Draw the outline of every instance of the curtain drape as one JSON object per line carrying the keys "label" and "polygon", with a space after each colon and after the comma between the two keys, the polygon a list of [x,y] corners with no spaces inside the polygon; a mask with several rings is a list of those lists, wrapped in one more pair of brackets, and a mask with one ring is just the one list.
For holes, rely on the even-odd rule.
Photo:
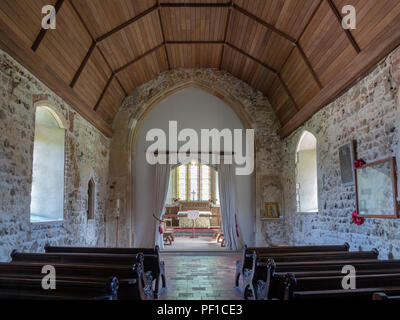
{"label": "curtain drape", "polygon": [[[171,165],[167,164],[155,164],[155,177],[154,186],[156,186],[155,191],[153,206],[153,215],[160,220],[165,210],[167,196],[169,184],[170,177]],[[159,222],[155,219],[153,219],[154,223],[153,230],[155,230],[155,244],[159,246],[161,250],[164,247],[163,241],[163,237],[159,230]]]}
{"label": "curtain drape", "polygon": [[217,166],[219,177],[218,181],[219,187],[220,200],[221,212],[222,224],[226,245],[227,248],[231,250],[238,250],[242,248],[240,239],[237,234],[237,229],[236,220],[235,216],[237,215],[237,203],[235,177],[235,170],[232,164],[224,164],[222,163]]}

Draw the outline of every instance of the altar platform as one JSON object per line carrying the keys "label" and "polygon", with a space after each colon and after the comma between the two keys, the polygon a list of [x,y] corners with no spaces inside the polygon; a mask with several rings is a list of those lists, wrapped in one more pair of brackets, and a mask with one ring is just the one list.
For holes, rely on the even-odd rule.
{"label": "altar platform", "polygon": [[[216,226],[208,228],[209,227],[195,227],[194,230],[195,236],[200,237],[210,237],[208,238],[214,237],[215,240],[215,233],[220,230],[221,230],[221,227],[217,226]],[[173,227],[171,228],[172,230],[173,228],[175,237],[190,237],[193,233],[193,228],[191,227]]]}

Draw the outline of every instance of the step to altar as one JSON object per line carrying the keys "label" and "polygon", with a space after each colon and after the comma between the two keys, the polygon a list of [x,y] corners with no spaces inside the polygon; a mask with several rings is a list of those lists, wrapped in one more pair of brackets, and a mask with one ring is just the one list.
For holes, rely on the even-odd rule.
{"label": "step to altar", "polygon": [[[221,229],[217,227],[209,228],[201,228],[199,227],[194,229],[194,235],[197,237],[211,237],[216,236],[216,232],[220,230]],[[174,227],[174,233],[175,237],[189,237],[193,235],[193,228],[179,227]]]}

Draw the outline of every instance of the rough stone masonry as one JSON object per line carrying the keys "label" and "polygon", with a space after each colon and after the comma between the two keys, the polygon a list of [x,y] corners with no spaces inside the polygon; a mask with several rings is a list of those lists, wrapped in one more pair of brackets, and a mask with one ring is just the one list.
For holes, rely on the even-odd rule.
{"label": "rough stone masonry", "polygon": [[[0,51],[0,262],[9,260],[10,252],[15,249],[33,252],[41,251],[47,242],[56,245],[103,245],[105,240],[104,224],[106,191],[106,182],[108,170],[109,148],[109,141],[95,128],[75,112],[60,98],[53,93],[33,76],[4,52]],[[49,223],[30,223],[30,208],[34,135],[35,103],[44,100],[50,102],[64,117],[67,123],[66,138],[64,216],[64,221]],[[92,177],[96,183],[95,210],[95,218],[91,220],[86,220],[88,182]]]}
{"label": "rough stone masonry", "polygon": [[[398,169],[400,162],[400,48],[397,48],[377,65],[369,74],[361,79],[350,89],[317,113],[292,135],[284,140],[282,153],[283,167],[282,181],[284,188],[286,242],[292,244],[328,244],[349,242],[352,250],[378,248],[381,258],[400,257],[400,221],[396,219],[365,219],[364,225],[356,226],[352,221],[351,215],[355,207],[355,186],[345,187],[341,185],[338,149],[353,139],[356,143],[356,158],[362,159],[368,163],[391,157],[396,157]],[[295,154],[298,140],[305,129],[317,136],[317,145],[319,201],[319,213],[296,213],[295,166]]]}

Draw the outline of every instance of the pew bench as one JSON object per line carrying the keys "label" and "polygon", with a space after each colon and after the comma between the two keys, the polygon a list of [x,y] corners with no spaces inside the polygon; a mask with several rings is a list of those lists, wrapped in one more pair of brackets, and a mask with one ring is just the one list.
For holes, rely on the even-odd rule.
{"label": "pew bench", "polygon": [[293,299],[298,300],[341,300],[372,301],[373,297],[376,292],[383,292],[388,295],[396,296],[400,295],[400,286],[391,286],[387,287],[379,287],[363,288],[352,290],[345,290],[341,289],[333,290],[323,290],[298,292],[294,292],[294,296]]}
{"label": "pew bench", "polygon": [[150,272],[154,283],[152,288],[156,299],[166,290],[166,284],[165,265],[164,261],[161,261],[159,247],[151,248],[115,248],[93,247],[75,247],[69,246],[65,247],[59,246],[50,246],[48,243],[45,247],[45,253],[86,253],[109,254],[128,254],[133,255],[141,253],[143,254],[143,265],[145,274]]}
{"label": "pew bench", "polygon": [[[69,280],[92,281],[103,282],[107,279],[113,276],[117,277],[119,281],[118,300],[147,300],[149,293],[146,294],[145,288],[141,280],[141,272],[139,263],[133,266],[113,265],[95,265],[91,264],[83,265],[68,263],[61,264],[55,263],[50,264],[56,269],[56,280]],[[46,275],[41,273],[44,263],[26,262],[16,262],[12,263],[0,263],[0,275],[12,278],[24,277],[25,278],[42,278]]]}
{"label": "pew bench", "polygon": [[119,283],[116,277],[112,277],[104,281],[90,281],[72,280],[58,279],[56,283],[56,289],[52,290],[44,290],[42,286],[42,278],[24,278],[23,276],[17,277],[9,277],[1,275],[0,278],[0,299],[34,299],[67,300],[71,299],[92,300],[117,300]]}
{"label": "pew bench", "polygon": [[[74,264],[105,265],[124,265],[131,267],[137,264],[137,270],[144,270],[143,263],[144,258],[142,253],[136,254],[113,254],[91,253],[22,253],[15,250],[10,254],[12,259],[11,264],[16,262],[29,263],[33,262],[52,265],[57,263],[64,264]],[[140,280],[143,284],[144,290],[149,299],[154,298],[154,293],[152,287],[152,276],[148,273],[140,272],[139,275]]]}
{"label": "pew bench", "polygon": [[[385,300],[400,301],[400,295],[388,295],[386,293],[382,292],[377,292],[373,294],[372,299],[372,300],[377,301]],[[398,293],[399,294],[400,294],[400,292]]]}
{"label": "pew bench", "polygon": [[[292,274],[288,274],[281,284],[284,286],[284,300],[291,300],[297,298],[299,292],[305,296],[304,292],[312,291],[330,291],[335,290],[351,292],[357,289],[346,290],[342,288],[342,281],[344,275],[328,277],[315,277],[297,278]],[[400,287],[400,274],[371,274],[367,275],[356,275],[356,288],[359,289],[383,288],[388,287]],[[369,299],[372,299],[372,292]],[[342,295],[341,291],[338,295]]]}
{"label": "pew bench", "polygon": [[[314,262],[324,261],[347,260],[360,260],[365,259],[370,260],[377,259],[379,254],[377,250],[374,249],[370,251],[356,252],[349,252],[345,251],[341,252],[301,252],[282,254],[269,254],[263,253],[259,256],[256,251],[253,254],[253,263],[251,269],[246,268],[243,274],[241,291],[244,299],[247,299],[251,295],[257,300],[258,298],[259,286],[266,282],[269,287],[269,284],[271,263],[298,262]],[[265,292],[265,288],[261,290]]]}
{"label": "pew bench", "polygon": [[317,246],[319,245],[307,246],[292,246],[270,247],[248,247],[245,245],[242,250],[242,259],[236,262],[235,287],[240,287],[239,283],[240,279],[246,271],[246,269],[251,269],[253,264],[253,255],[255,251],[258,255],[269,254],[283,254],[301,252],[342,252],[349,251],[350,244],[346,243],[342,245],[325,245]]}

